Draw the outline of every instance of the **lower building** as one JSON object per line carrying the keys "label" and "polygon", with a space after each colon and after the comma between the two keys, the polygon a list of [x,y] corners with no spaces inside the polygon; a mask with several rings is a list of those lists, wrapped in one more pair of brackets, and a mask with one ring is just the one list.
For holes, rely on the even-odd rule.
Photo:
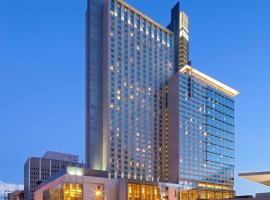
{"label": "lower building", "polygon": [[194,189],[185,188],[179,184],[156,182],[152,182],[133,180],[123,178],[115,179],[111,179],[106,171],[91,170],[74,167],[67,167],[66,169],[41,184],[37,189],[35,193],[35,200],[188,200],[219,199],[228,198],[230,194],[228,190],[228,193],[219,191],[214,188],[211,189],[203,187]]}
{"label": "lower building", "polygon": [[8,194],[8,200],[24,200],[24,191],[22,190],[16,190],[16,191],[9,193]]}
{"label": "lower building", "polygon": [[48,179],[50,177],[63,170],[68,166],[78,166],[82,167],[84,165],[79,163],[78,162],[79,159],[77,155],[66,154],[62,153],[54,152],[46,152],[43,157],[39,158],[40,157],[32,157],[28,158],[24,166],[24,191],[25,197],[24,195],[25,200],[34,200],[34,193],[37,186]]}
{"label": "lower building", "polygon": [[122,178],[118,179],[110,179],[106,171],[89,170],[81,168],[71,167],[67,167],[67,169],[65,170],[41,184],[37,189],[35,193],[35,200],[105,200],[174,200],[185,199],[181,195],[181,189],[178,184],[174,184],[154,182],[141,181]]}
{"label": "lower building", "polygon": [[66,200],[64,199],[73,200],[79,200],[83,199],[94,200],[99,200],[104,199],[108,196],[110,200],[120,200],[125,198],[120,197],[119,194],[125,195],[125,191],[121,191],[121,187],[122,181],[115,179],[108,179],[108,173],[104,171],[92,170],[87,170],[82,168],[72,167],[68,167],[60,173],[48,180],[41,184],[37,189],[35,193],[35,200]]}
{"label": "lower building", "polygon": [[89,170],[81,168],[71,167],[66,167],[68,168],[57,175],[41,184],[37,189],[35,193],[35,200],[85,200],[128,200],[126,199],[133,200],[141,199],[144,200],[158,200],[162,199],[161,192],[157,182],[144,182],[132,181],[125,179],[110,179],[108,176],[108,172],[104,171],[93,170]]}

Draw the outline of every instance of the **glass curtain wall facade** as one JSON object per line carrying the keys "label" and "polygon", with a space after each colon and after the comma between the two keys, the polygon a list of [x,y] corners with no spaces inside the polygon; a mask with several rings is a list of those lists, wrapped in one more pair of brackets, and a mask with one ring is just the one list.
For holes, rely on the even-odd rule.
{"label": "glass curtain wall facade", "polygon": [[148,184],[141,183],[141,184],[132,183],[128,183],[128,200],[136,200],[140,199],[141,200],[161,200],[160,187],[159,189],[158,185]]}
{"label": "glass curtain wall facade", "polygon": [[171,181],[180,184],[186,189],[203,188],[203,190],[219,190],[232,193],[234,181],[234,102],[233,95],[220,88],[212,82],[204,79],[198,75],[192,73],[192,69],[188,70],[183,70],[178,73],[169,81],[168,90],[168,103],[169,107],[168,111],[169,121],[168,129],[169,135],[169,152],[174,152],[178,159],[173,156],[169,156],[169,182]]}
{"label": "glass curtain wall facade", "polygon": [[[192,179],[221,184],[226,184],[233,185],[234,155],[234,100],[220,91],[198,79],[189,75],[181,74],[179,87],[180,97],[179,117],[180,123],[180,137],[179,139],[181,143],[179,147],[180,151],[180,169],[179,174],[181,179]],[[183,163],[183,168],[181,167],[181,163]]]}

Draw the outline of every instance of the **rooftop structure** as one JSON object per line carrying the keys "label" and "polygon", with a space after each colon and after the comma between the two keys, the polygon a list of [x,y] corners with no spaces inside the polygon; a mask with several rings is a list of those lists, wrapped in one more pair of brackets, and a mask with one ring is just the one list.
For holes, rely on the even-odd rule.
{"label": "rooftop structure", "polygon": [[63,153],[51,151],[47,151],[43,156],[42,158],[54,160],[64,161],[71,162],[77,162],[78,164],[79,160],[79,156],[77,155]]}
{"label": "rooftop structure", "polygon": [[195,69],[188,65],[187,65],[180,69],[180,72],[185,73],[189,73],[207,83],[216,88],[229,95],[230,96],[234,97],[240,94],[240,92],[228,86],[213,78]]}

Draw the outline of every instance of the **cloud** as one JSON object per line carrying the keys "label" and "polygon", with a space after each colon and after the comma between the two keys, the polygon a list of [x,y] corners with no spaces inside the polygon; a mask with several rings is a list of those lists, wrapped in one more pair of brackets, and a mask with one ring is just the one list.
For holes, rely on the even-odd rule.
{"label": "cloud", "polygon": [[7,183],[0,181],[0,200],[3,199],[4,199],[4,197],[5,193],[10,192],[17,190],[23,190],[24,186],[23,185],[15,184]]}

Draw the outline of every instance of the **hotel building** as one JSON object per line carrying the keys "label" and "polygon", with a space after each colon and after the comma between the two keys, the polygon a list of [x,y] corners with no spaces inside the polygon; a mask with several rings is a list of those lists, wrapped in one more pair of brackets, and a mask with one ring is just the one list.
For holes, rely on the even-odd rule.
{"label": "hotel building", "polygon": [[148,17],[122,0],[88,0],[88,6],[86,16],[86,131],[85,140],[86,164],[88,168],[96,170],[107,170],[109,178],[115,178],[146,182],[162,182],[164,187],[174,187],[176,192],[182,199],[211,198],[226,198],[233,196],[234,148],[234,98],[239,92],[202,73],[189,66],[189,23],[187,15],[180,8],[179,2],[171,9],[171,21],[166,28]]}

